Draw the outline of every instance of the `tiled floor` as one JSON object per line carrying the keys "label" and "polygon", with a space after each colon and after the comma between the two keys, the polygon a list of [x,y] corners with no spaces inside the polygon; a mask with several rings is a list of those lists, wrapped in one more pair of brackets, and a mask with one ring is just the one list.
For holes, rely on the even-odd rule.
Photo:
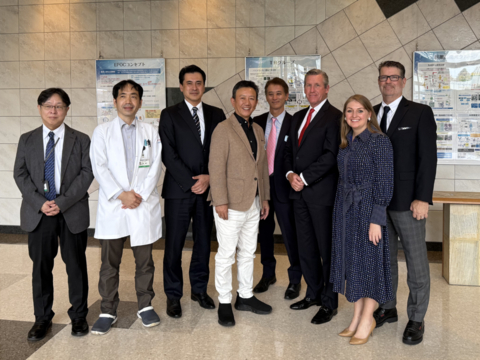
{"label": "tiled floor", "polygon": [[[430,304],[426,319],[426,334],[423,343],[412,348],[401,343],[401,336],[407,321],[406,312],[407,289],[405,262],[400,262],[399,311],[399,322],[377,329],[368,343],[362,346],[350,346],[347,340],[336,335],[348,325],[354,307],[340,296],[339,313],[329,324],[313,325],[309,323],[318,308],[295,312],[289,309],[290,302],[283,300],[283,294],[288,282],[286,275],[288,260],[286,255],[277,255],[277,283],[258,297],[273,306],[273,314],[265,316],[235,311],[237,325],[231,329],[218,326],[216,310],[203,310],[191,300],[188,277],[189,251],[184,252],[185,295],[182,300],[183,314],[182,319],[172,319],[165,314],[166,298],[163,292],[162,273],[163,249],[154,250],[156,273],[154,288],[157,295],[152,303],[162,319],[160,326],[145,330],[136,316],[136,297],[134,289],[134,261],[131,251],[125,251],[121,269],[119,320],[110,333],[104,336],[87,335],[81,338],[72,337],[67,312],[69,305],[64,264],[58,256],[54,272],[55,286],[54,325],[48,337],[41,342],[32,344],[25,339],[33,320],[33,307],[31,297],[31,264],[25,244],[0,244],[0,359],[153,359],[384,359],[478,359],[480,350],[480,287],[449,286],[441,276],[441,263],[432,262],[430,266],[432,277],[432,291]],[[98,273],[100,265],[100,248],[87,247],[90,288],[88,321],[91,326],[99,312],[99,297],[97,289]],[[212,252],[209,292],[217,302],[214,284],[214,253]],[[255,282],[261,275],[260,260],[258,256],[255,260]],[[302,298],[306,284],[302,284]]]}

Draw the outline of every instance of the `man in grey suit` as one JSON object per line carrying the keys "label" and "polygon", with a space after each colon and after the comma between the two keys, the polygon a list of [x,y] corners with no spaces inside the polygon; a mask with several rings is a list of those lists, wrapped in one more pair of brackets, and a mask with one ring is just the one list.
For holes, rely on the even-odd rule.
{"label": "man in grey suit", "polygon": [[51,325],[54,314],[52,309],[54,292],[52,271],[58,250],[58,238],[60,238],[61,256],[67,267],[70,305],[68,313],[72,321],[72,336],[85,336],[89,330],[86,320],[87,311],[88,281],[85,251],[87,243],[87,230],[89,223],[88,189],[93,179],[93,175],[89,155],[90,140],[88,136],[65,125],[64,120],[69,110],[70,100],[64,90],[57,88],[51,88],[41,92],[37,100],[39,112],[43,122],[42,126],[24,134],[20,138],[14,168],[14,178],[23,198],[21,208],[21,228],[28,232],[28,243],[29,255],[33,262],[32,280],[35,323],[28,334],[28,340],[35,341],[43,339]]}

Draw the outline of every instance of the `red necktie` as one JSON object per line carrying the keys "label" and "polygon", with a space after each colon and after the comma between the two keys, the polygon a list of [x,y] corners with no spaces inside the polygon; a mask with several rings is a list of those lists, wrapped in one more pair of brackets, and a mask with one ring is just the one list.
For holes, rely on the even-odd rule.
{"label": "red necktie", "polygon": [[307,118],[307,120],[300,134],[298,141],[298,145],[300,145],[305,132],[311,121],[312,115],[315,110],[314,108],[311,108]]}

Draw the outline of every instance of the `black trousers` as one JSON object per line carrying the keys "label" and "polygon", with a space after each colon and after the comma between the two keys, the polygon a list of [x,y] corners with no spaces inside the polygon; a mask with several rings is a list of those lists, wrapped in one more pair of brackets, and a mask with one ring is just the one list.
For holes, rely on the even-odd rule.
{"label": "black trousers", "polygon": [[194,243],[189,272],[192,293],[203,293],[207,291],[207,286],[209,278],[209,266],[211,242],[211,235],[213,224],[213,210],[206,200],[205,196],[201,196],[193,194],[187,199],[165,199],[165,215],[166,227],[164,261],[163,265],[164,285],[164,289],[168,298],[173,299],[180,299],[183,295],[182,251],[184,246],[186,237],[191,220],[192,224],[193,239]]}
{"label": "black trousers", "polygon": [[270,278],[275,276],[276,260],[274,254],[275,213],[279,224],[290,264],[288,271],[289,282],[293,284],[298,284],[301,280],[302,274],[300,262],[293,210],[293,205],[291,201],[287,203],[283,203],[279,201],[276,192],[275,184],[273,174],[270,178],[270,209],[268,217],[264,220],[260,221],[258,237],[261,251],[261,262],[263,266],[263,277]]}
{"label": "black trousers", "polygon": [[320,205],[314,202],[307,202],[303,198],[294,200],[294,210],[299,248],[299,252],[302,272],[308,286],[306,296],[313,299],[321,299],[322,305],[331,309],[336,309],[338,306],[338,294],[333,291],[333,285],[330,281],[331,251],[332,245],[332,225],[333,207]]}
{"label": "black trousers", "polygon": [[60,237],[60,246],[61,256],[65,264],[68,277],[69,298],[71,305],[68,311],[69,317],[73,319],[86,317],[88,312],[87,300],[88,296],[88,283],[87,266],[85,253],[87,242],[87,229],[75,235],[69,231],[62,213],[55,216],[48,216],[44,215],[36,229],[28,234],[28,245],[29,255],[33,262],[32,280],[35,321],[50,321],[55,315],[52,309],[54,296],[53,279],[52,271],[54,266],[54,260],[58,251]]}

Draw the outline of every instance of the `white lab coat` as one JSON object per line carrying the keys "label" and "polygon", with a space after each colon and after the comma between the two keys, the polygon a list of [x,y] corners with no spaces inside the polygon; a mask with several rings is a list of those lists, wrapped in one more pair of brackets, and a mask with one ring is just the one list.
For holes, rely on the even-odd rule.
{"label": "white lab coat", "polygon": [[[154,126],[138,121],[136,123],[136,141],[135,166],[131,185],[128,180],[124,145],[121,129],[122,120],[117,117],[110,122],[97,126],[93,133],[90,150],[90,156],[94,175],[100,186],[96,221],[95,238],[102,239],[115,239],[130,236],[131,247],[152,244],[162,236],[162,221],[160,199],[157,189],[157,184],[162,170],[161,159],[161,153],[162,147],[158,132]],[[112,197],[122,189],[128,191],[132,189],[142,197],[142,203],[135,209],[122,209],[122,202]],[[150,160],[150,167],[139,167],[141,155],[145,140],[150,141],[151,146],[146,146],[143,151],[144,157]]]}

